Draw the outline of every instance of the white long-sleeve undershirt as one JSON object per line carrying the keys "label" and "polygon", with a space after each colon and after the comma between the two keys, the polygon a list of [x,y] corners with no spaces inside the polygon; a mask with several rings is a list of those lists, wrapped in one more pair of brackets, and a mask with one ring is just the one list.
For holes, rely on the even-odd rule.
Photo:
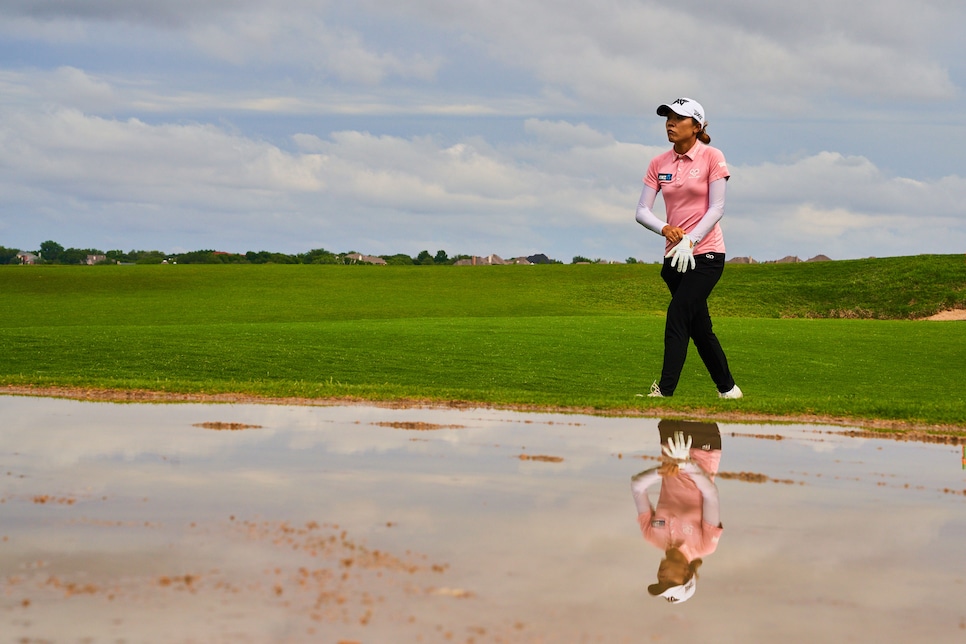
{"label": "white long-sleeve undershirt", "polygon": [[[687,233],[696,246],[704,238],[721,219],[724,214],[724,210],[727,178],[721,178],[709,183],[709,206],[702,218],[692,230]],[[653,213],[652,209],[656,200],[657,192],[654,188],[644,185],[636,212],[636,221],[653,232],[660,235],[667,223],[661,220]]]}

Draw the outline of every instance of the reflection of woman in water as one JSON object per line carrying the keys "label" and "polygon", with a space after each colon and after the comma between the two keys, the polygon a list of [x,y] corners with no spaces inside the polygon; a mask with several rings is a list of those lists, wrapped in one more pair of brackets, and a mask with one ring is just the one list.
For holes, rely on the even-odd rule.
{"label": "reflection of woman in water", "polygon": [[[632,478],[632,489],[637,509],[640,528],[645,539],[665,552],[657,573],[657,583],[648,586],[648,592],[654,596],[662,596],[670,602],[684,602],[693,595],[696,588],[697,572],[703,557],[715,551],[723,528],[720,519],[718,491],[713,481],[721,456],[721,440],[719,428],[713,423],[661,420],[659,426],[662,445],[668,457],[662,465],[639,473]],[[661,487],[656,508],[651,503],[646,491],[660,481]]]}

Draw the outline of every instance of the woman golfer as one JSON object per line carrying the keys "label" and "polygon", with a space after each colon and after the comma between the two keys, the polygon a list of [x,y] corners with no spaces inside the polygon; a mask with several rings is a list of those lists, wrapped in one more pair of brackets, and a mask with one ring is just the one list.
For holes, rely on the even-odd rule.
{"label": "woman golfer", "polygon": [[[693,341],[722,398],[736,399],[743,397],[731,374],[726,357],[712,328],[707,299],[721,276],[725,261],[725,246],[719,222],[723,215],[727,180],[730,176],[724,156],[719,150],[710,146],[710,138],[705,130],[707,122],[703,107],[691,98],[681,98],[657,108],[657,114],[666,118],[666,132],[673,149],[654,158],[649,164],[635,219],[646,228],[666,238],[665,259],[661,274],[672,296],[666,315],[665,344],[661,380],[651,385],[650,397],[668,397],[674,395],[686,357],[689,340]],[[668,221],[662,222],[652,211],[658,191],[663,194]]]}

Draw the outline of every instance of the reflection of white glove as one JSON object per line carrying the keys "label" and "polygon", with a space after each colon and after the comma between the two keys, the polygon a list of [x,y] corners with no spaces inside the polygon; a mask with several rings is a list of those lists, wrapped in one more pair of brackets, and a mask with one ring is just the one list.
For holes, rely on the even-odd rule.
{"label": "reflection of white glove", "polygon": [[692,443],[692,438],[689,434],[686,443],[683,432],[678,431],[674,433],[674,437],[667,440],[667,447],[663,447],[663,452],[670,458],[683,461],[690,459],[690,450]]}
{"label": "reflection of white glove", "polygon": [[693,246],[693,242],[686,233],[682,238],[680,242],[676,245],[666,254],[665,258],[671,258],[671,266],[681,273],[683,273],[690,268],[694,268],[695,262],[692,252]]}

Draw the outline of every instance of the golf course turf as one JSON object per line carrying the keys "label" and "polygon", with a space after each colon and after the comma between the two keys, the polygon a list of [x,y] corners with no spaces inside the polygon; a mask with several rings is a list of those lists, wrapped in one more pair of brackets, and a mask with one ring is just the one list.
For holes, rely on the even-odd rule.
{"label": "golf course turf", "polygon": [[876,428],[929,428],[966,435],[966,323],[922,321],[938,311],[966,308],[966,260],[957,254],[795,264],[729,265],[709,302],[717,332],[745,399],[721,401],[695,351],[691,351],[676,396],[668,399],[641,398],[661,370],[664,312],[669,298],[656,265],[424,266],[206,265],[105,266],[0,266],[0,392],[137,400],[192,399],[460,404],[618,414],[841,422]]}

